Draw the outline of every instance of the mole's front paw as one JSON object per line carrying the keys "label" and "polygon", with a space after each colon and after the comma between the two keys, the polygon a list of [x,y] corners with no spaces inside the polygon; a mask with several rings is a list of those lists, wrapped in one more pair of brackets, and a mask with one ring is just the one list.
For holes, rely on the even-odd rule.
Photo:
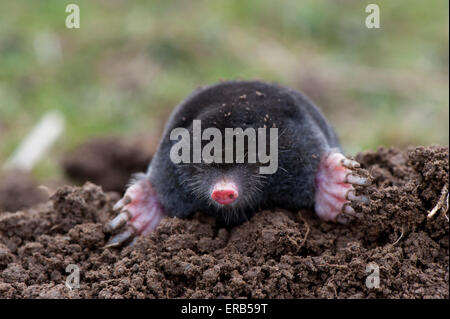
{"label": "mole's front paw", "polygon": [[118,210],[119,214],[107,225],[107,230],[112,232],[116,230],[120,230],[119,234],[112,237],[107,244],[106,247],[118,246],[135,240],[136,236],[141,235],[147,235],[157,227],[164,215],[162,207],[159,201],[155,190],[146,176],[142,173],[132,184],[127,190],[123,198],[114,205],[114,210]]}
{"label": "mole's front paw", "polygon": [[340,153],[336,152],[329,152],[322,156],[315,180],[316,187],[315,202],[315,210],[319,217],[327,221],[334,221],[342,223],[346,223],[355,216],[355,212],[351,205],[351,201],[357,201],[367,203],[369,199],[365,196],[357,196],[353,185],[369,185],[371,182],[369,178],[360,176],[355,173],[353,169],[361,167],[359,163],[346,157]]}

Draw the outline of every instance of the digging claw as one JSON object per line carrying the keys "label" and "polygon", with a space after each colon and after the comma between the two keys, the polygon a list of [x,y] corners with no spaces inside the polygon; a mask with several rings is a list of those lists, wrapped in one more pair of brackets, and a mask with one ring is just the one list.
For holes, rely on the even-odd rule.
{"label": "digging claw", "polygon": [[351,204],[347,203],[343,205],[342,213],[346,215],[352,216],[356,216],[356,212],[354,210],[350,205]]}
{"label": "digging claw", "polygon": [[349,169],[359,168],[360,167],[360,163],[354,160],[349,159],[345,158],[344,157],[341,161],[342,166],[343,166]]}
{"label": "digging claw", "polygon": [[127,230],[119,234],[112,237],[104,247],[105,248],[115,247],[123,245],[126,242],[131,238],[135,236],[135,230],[133,229],[127,229]]}
{"label": "digging claw", "polygon": [[347,193],[346,198],[347,200],[352,201],[360,202],[365,204],[369,203],[369,199],[368,197],[363,195],[359,196],[357,196],[355,191],[354,189],[350,189]]}
{"label": "digging claw", "polygon": [[369,197],[362,195],[358,196],[353,185],[368,186],[371,182],[369,178],[360,176],[353,170],[361,166],[358,162],[347,158],[339,152],[331,152],[324,155],[321,160],[315,181],[316,183],[315,209],[320,218],[327,221],[334,221],[344,224],[346,224],[357,216],[351,205],[351,202],[357,202],[366,204],[369,203]]}
{"label": "digging claw", "polygon": [[366,186],[370,185],[370,180],[367,178],[355,175],[351,173],[350,173],[346,175],[345,182],[349,184],[357,185]]}
{"label": "digging claw", "polygon": [[146,176],[142,174],[142,177],[134,182],[126,191],[125,196],[114,205],[113,209],[120,212],[117,216],[108,223],[106,227],[108,232],[120,231],[124,227],[125,229],[112,237],[105,246],[105,248],[120,246],[131,241],[131,246],[135,241],[137,236],[142,235],[147,235],[157,227],[163,216],[163,211],[155,190]]}
{"label": "digging claw", "polygon": [[336,216],[335,221],[342,224],[348,224],[348,223],[356,218],[357,214],[354,209],[350,206],[350,203],[345,203],[342,207],[341,213]]}
{"label": "digging claw", "polygon": [[109,226],[111,230],[114,230],[119,228],[125,225],[131,218],[131,213],[128,211],[126,210],[122,212],[112,220],[110,221]]}
{"label": "digging claw", "polygon": [[116,211],[121,209],[125,206],[132,202],[132,201],[131,197],[127,196],[125,196],[114,205],[113,210],[114,210]]}

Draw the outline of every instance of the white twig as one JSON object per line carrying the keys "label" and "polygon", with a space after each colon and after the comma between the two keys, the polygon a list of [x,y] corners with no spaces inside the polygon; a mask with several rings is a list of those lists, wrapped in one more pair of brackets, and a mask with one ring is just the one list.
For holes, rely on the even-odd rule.
{"label": "white twig", "polygon": [[448,187],[446,183],[442,189],[440,198],[439,199],[437,203],[427,216],[427,218],[431,218],[432,217],[444,206],[444,202],[446,202],[446,207],[444,211],[443,212],[445,215],[448,210],[449,206],[448,201]]}
{"label": "white twig", "polygon": [[403,236],[404,232],[403,233],[403,228],[402,226],[401,234],[397,240],[392,244],[394,246],[398,243]]}
{"label": "white twig", "polygon": [[7,169],[20,169],[26,171],[30,171],[34,166],[42,157],[62,133],[64,129],[64,119],[61,113],[57,111],[51,111],[44,115],[43,117],[39,122],[27,136],[12,155],[7,161],[3,167]]}

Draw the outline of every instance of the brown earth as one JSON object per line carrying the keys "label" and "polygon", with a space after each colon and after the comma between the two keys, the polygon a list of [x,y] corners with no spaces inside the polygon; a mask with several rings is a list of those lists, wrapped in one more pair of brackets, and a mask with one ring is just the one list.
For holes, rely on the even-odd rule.
{"label": "brown earth", "polygon": [[[48,202],[15,212],[0,212],[0,297],[13,298],[172,298],[176,297],[199,298],[235,297],[266,298],[449,298],[449,222],[446,213],[446,203],[440,192],[449,181],[449,148],[436,146],[411,148],[407,151],[384,149],[360,154],[356,157],[374,178],[374,184],[363,191],[371,196],[371,204],[355,207],[360,217],[346,226],[322,222],[311,212],[264,211],[257,214],[248,222],[230,230],[217,228],[213,219],[198,215],[189,220],[166,218],[152,235],[138,240],[134,247],[102,249],[109,235],[104,232],[104,225],[113,215],[112,206],[120,195],[116,193],[104,193],[99,186],[89,183],[81,187],[64,186],[57,191]],[[80,287],[71,290],[65,286],[67,276],[66,267],[71,264],[78,265],[80,272]],[[372,270],[366,272],[368,265],[379,267],[379,288],[366,288],[366,280]],[[438,202],[442,196],[442,207],[433,218],[427,218],[427,214]]]}
{"label": "brown earth", "polygon": [[0,212],[5,211],[16,211],[23,208],[30,207],[47,199],[46,192],[38,188],[38,184],[29,173],[16,170],[0,173]]}
{"label": "brown earth", "polygon": [[152,157],[152,155],[157,145],[158,139],[153,136],[140,136],[131,138],[111,137],[106,137],[93,139],[81,145],[65,156],[62,162],[63,168],[68,178],[78,183],[83,183],[89,181],[101,186],[106,191],[112,191],[123,192],[126,185],[130,179],[130,175],[145,171]]}

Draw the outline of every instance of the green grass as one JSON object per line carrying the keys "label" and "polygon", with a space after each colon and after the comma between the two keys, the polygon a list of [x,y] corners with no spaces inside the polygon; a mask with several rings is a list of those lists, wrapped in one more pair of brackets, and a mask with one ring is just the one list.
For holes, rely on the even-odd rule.
{"label": "green grass", "polygon": [[448,56],[448,1],[440,0],[427,1],[415,0],[378,1],[381,11],[381,29],[368,29],[364,27],[366,3],[359,1],[327,1],[319,0],[297,1],[226,0],[204,1],[72,1],[81,7],[81,28],[76,30],[65,29],[65,3],[57,0],[37,1],[18,0],[0,3],[0,164],[7,158],[25,135],[45,112],[52,109],[59,109],[66,117],[67,131],[49,155],[35,170],[36,175],[50,177],[58,174],[58,160],[65,152],[84,140],[100,135],[117,134],[131,135],[148,130],[158,130],[170,110],[196,87],[226,79],[260,79],[279,82],[302,91],[313,98],[335,125],[347,151],[351,153],[380,146],[403,146],[411,144],[449,144]]}

